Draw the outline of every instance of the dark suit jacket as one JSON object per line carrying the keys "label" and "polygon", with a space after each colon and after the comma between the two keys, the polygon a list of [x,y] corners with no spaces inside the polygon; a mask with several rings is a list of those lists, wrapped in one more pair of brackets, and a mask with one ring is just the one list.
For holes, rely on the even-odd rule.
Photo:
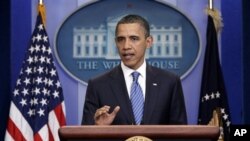
{"label": "dark suit jacket", "polygon": [[[143,119],[141,124],[150,125],[182,124],[187,124],[187,119],[184,98],[181,83],[179,77],[172,73],[147,65],[146,70],[146,92],[144,110]],[[101,107],[105,105],[111,106],[110,112],[117,106],[121,108],[114,120],[112,124],[115,125],[128,125],[135,124],[132,108],[128,94],[123,73],[120,65],[110,71],[94,79],[89,80],[86,95],[83,116],[82,124],[85,125],[94,124],[94,115],[96,110]]]}

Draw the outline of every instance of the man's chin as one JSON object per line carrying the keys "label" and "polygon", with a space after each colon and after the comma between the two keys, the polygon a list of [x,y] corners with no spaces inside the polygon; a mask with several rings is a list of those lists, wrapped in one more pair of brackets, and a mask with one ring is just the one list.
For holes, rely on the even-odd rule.
{"label": "man's chin", "polygon": [[132,69],[136,69],[136,64],[132,61],[123,61],[124,65]]}

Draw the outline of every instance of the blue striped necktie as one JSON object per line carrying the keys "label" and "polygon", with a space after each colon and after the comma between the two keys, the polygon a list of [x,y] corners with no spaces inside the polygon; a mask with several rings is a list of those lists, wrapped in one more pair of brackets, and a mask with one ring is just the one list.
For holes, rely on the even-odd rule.
{"label": "blue striped necktie", "polygon": [[143,95],[142,90],[138,82],[138,78],[140,74],[141,73],[139,73],[135,71],[135,72],[132,73],[133,81],[131,89],[131,97],[130,95],[133,110],[135,121],[138,126],[141,122],[143,114],[144,100],[144,99]]}

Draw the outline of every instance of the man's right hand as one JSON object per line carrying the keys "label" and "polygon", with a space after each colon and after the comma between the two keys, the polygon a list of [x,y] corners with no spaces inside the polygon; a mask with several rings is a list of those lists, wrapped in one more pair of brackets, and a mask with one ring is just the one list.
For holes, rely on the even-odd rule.
{"label": "man's right hand", "polygon": [[111,106],[105,106],[107,105],[103,106],[102,108],[97,109],[95,114],[94,116],[95,124],[98,125],[111,125],[113,121],[116,116],[116,115],[120,109],[119,105],[118,107],[117,105],[114,110],[112,111],[114,112],[109,113],[110,107]]}

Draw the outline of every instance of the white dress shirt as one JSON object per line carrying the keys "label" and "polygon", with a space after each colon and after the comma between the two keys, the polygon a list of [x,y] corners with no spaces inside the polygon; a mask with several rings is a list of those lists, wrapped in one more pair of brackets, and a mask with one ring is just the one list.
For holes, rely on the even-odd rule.
{"label": "white dress shirt", "polygon": [[130,93],[133,80],[132,74],[135,70],[136,71],[140,73],[138,80],[138,82],[140,86],[142,89],[144,99],[145,99],[146,83],[146,62],[144,59],[144,63],[136,70],[131,69],[126,66],[125,66],[123,62],[121,62],[121,66],[124,76],[126,84],[127,90],[130,98]]}

